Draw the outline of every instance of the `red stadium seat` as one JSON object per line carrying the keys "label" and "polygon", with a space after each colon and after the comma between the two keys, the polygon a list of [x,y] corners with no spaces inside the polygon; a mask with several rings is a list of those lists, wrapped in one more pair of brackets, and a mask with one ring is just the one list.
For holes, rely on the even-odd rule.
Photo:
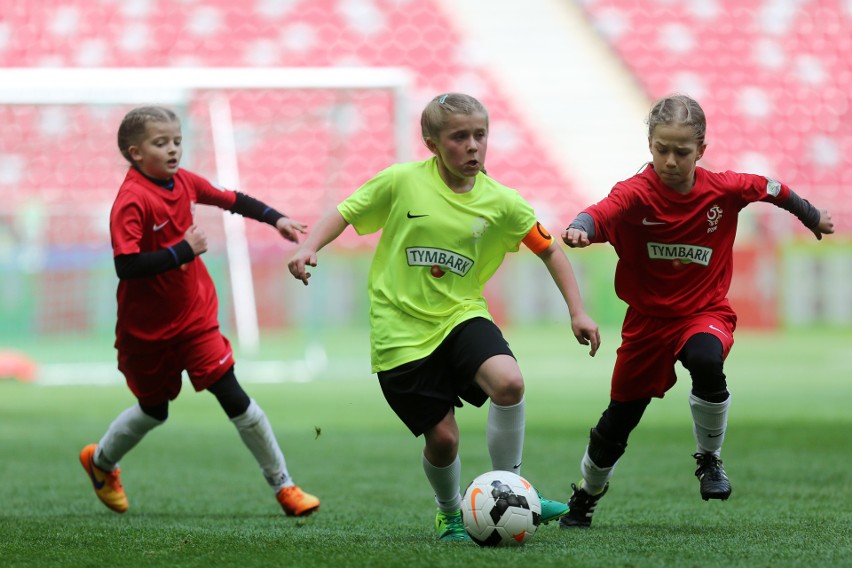
{"label": "red stadium seat", "polygon": [[[143,4],[100,3],[94,6],[84,0],[50,0],[3,13],[11,34],[5,48],[0,47],[0,66],[39,66],[46,62],[58,66],[333,66],[340,65],[403,66],[414,71],[416,94],[424,97],[435,94],[463,74],[486,86],[482,99],[494,117],[512,126],[531,155],[543,156],[533,133],[484,71],[474,66],[454,69],[455,47],[461,43],[433,2],[349,4],[325,0],[305,0],[277,5],[266,2],[263,12],[226,0],[207,1],[203,4],[154,1]],[[239,165],[242,190],[294,211],[311,224],[323,208],[348,194],[364,181],[395,160],[389,111],[391,100],[387,95],[355,94],[338,111],[347,113],[345,135],[335,131],[334,117],[322,116],[328,101],[317,104],[316,93],[240,93],[231,100],[238,144],[244,151]],[[28,110],[32,115],[15,124],[22,132],[0,137],[0,153],[17,155],[26,174],[15,190],[15,196],[44,195],[80,202],[83,196],[110,201],[122,178],[122,160],[115,147],[115,132],[122,112],[111,112],[93,122],[91,111],[80,107],[60,110],[44,108]],[[579,200],[572,197],[572,183],[552,164],[517,162],[518,153],[492,150],[489,154],[488,171],[497,179],[522,191],[530,200],[560,199],[551,205],[564,219],[574,214]],[[196,130],[187,133],[185,166],[214,178],[212,152],[202,138],[209,130],[204,103],[195,103],[188,110]],[[100,147],[86,147],[87,161],[75,161],[75,129],[93,129],[99,130]],[[414,114],[410,127],[417,158],[426,156]],[[297,121],[312,137],[287,132]],[[73,160],[78,167],[60,168]],[[28,139],[26,146],[14,140]],[[6,179],[0,174],[0,189]]]}
{"label": "red stadium seat", "polygon": [[[717,0],[715,12],[706,16],[692,10],[711,3],[644,2],[639,12],[636,0],[603,0],[583,3],[589,19],[633,72],[652,99],[677,91],[696,96],[708,114],[708,141],[712,142],[703,164],[712,169],[738,169],[745,153],[757,153],[772,170],[752,172],[779,177],[807,197],[836,211],[835,222],[837,230],[848,233],[852,228],[852,193],[836,194],[837,180],[849,177],[850,160],[848,151],[852,142],[852,122],[846,118],[852,109],[852,9],[842,0],[814,0],[800,7],[763,0]],[[688,53],[681,53],[671,47],[692,43]],[[695,85],[683,80],[685,70],[700,84]]]}

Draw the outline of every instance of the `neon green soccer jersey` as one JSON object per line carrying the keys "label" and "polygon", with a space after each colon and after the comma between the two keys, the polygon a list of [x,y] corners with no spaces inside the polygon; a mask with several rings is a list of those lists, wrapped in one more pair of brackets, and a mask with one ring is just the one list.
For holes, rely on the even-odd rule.
{"label": "neon green soccer jersey", "polygon": [[498,183],[484,174],[478,174],[471,192],[459,194],[452,191],[439,176],[435,157],[424,161],[394,165],[379,173],[337,206],[341,215],[361,235],[382,231],[370,268],[369,283],[372,372],[384,371],[430,355],[456,325],[475,316],[492,319],[483,295],[484,286],[502,262],[507,252],[517,251],[522,240],[536,223],[533,208],[514,190]]}

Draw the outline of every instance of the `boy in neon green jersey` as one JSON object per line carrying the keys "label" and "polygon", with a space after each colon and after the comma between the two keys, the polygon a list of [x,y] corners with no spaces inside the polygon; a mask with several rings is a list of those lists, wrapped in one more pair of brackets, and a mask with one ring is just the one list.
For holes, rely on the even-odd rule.
{"label": "boy in neon green jersey", "polygon": [[[498,183],[483,173],[489,126],[488,113],[478,100],[463,94],[449,93],[430,100],[420,117],[424,143],[435,156],[425,161],[394,165],[382,171],[322,218],[289,262],[290,272],[307,285],[310,277],[307,266],[317,266],[317,252],[340,235],[349,223],[362,235],[382,231],[372,262],[369,279],[372,372],[376,372],[386,401],[415,436],[424,435],[423,469],[434,491],[438,510],[435,527],[441,540],[469,540],[461,522],[459,432],[453,411],[465,401],[477,407],[491,400],[487,422],[487,442],[493,468],[520,473],[525,423],[524,381],[516,360],[490,315],[482,292],[486,283],[500,265],[507,252],[518,251],[521,241],[542,259],[569,307],[573,335],[595,355],[601,341],[596,323],[585,313],[573,269],[561,248],[538,222],[531,206],[515,191]],[[547,522],[566,512],[568,505],[542,498],[542,521]]]}

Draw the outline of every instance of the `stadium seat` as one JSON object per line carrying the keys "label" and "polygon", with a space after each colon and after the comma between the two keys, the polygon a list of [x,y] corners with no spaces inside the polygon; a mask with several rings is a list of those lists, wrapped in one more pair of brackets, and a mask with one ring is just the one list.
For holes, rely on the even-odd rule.
{"label": "stadium seat", "polygon": [[[454,63],[459,42],[439,8],[432,3],[339,3],[328,0],[259,4],[255,11],[224,0],[211,0],[204,3],[100,3],[93,7],[83,0],[50,0],[4,13],[8,39],[0,48],[0,66],[189,66],[332,66],[339,65],[404,66],[415,72],[416,106],[463,74],[483,87],[483,102],[529,155],[541,155],[534,134],[482,70]],[[354,95],[350,104],[335,108],[345,114],[345,136],[326,124],[335,118],[312,113],[312,109],[322,108],[310,94],[241,93],[231,100],[238,145],[245,150],[239,163],[241,188],[260,198],[294,208],[310,224],[324,208],[394,161],[388,97]],[[122,161],[113,143],[121,112],[108,112],[95,122],[102,146],[84,150],[96,159],[70,170],[49,165],[57,160],[71,160],[77,129],[93,127],[91,111],[83,107],[61,108],[29,108],[30,117],[18,117],[14,127],[25,131],[0,138],[0,152],[14,157],[25,175],[18,181],[16,195],[80,202],[82,196],[110,200],[121,179]],[[520,160],[511,148],[501,153],[495,141],[487,163],[490,173],[535,201],[561,200],[551,205],[563,216],[574,214],[579,198],[567,199],[573,184],[552,164]],[[184,165],[215,178],[215,165],[200,137],[189,131]],[[287,135],[288,121],[315,122],[311,137]],[[411,117],[411,137],[416,159],[428,155],[419,138],[415,115]],[[205,131],[205,106],[196,103],[187,111],[198,119],[198,133]],[[0,175],[0,188],[10,176],[11,161],[7,160],[7,176]],[[26,148],[14,141],[27,138]]]}
{"label": "stadium seat", "polygon": [[751,172],[777,177],[816,202],[832,208],[837,231],[848,233],[852,227],[852,193],[837,195],[834,189],[850,179],[848,150],[852,145],[852,122],[843,119],[852,107],[852,71],[848,65],[852,48],[852,7],[838,0],[814,0],[806,6],[762,0],[721,0],[704,3],[645,2],[639,11],[635,0],[611,0],[583,3],[589,19],[611,45],[653,100],[672,92],[685,92],[698,98],[708,115],[708,140],[711,144],[703,164],[712,169],[740,169],[743,163],[767,165],[768,170]]}

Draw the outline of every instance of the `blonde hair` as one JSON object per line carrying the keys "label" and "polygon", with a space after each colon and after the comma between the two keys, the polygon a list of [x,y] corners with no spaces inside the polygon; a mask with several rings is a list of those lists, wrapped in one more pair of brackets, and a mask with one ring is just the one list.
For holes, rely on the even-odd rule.
{"label": "blonde hair", "polygon": [[117,138],[118,147],[122,155],[131,165],[135,164],[129,153],[129,147],[139,143],[145,134],[148,122],[179,122],[176,113],[170,109],[160,106],[142,106],[129,111],[124,117],[119,127]]}
{"label": "blonde hair", "polygon": [[448,116],[456,114],[470,115],[477,113],[484,115],[488,128],[488,113],[485,107],[478,100],[471,96],[459,93],[447,93],[435,97],[425,107],[421,115],[421,130],[424,141],[428,138],[437,139],[447,122]]}
{"label": "blonde hair", "polygon": [[699,144],[704,144],[706,133],[706,118],[703,110],[697,101],[686,95],[675,94],[667,96],[657,101],[652,108],[647,119],[649,137],[652,136],[657,125],[675,125],[691,127],[694,131],[696,140]]}

